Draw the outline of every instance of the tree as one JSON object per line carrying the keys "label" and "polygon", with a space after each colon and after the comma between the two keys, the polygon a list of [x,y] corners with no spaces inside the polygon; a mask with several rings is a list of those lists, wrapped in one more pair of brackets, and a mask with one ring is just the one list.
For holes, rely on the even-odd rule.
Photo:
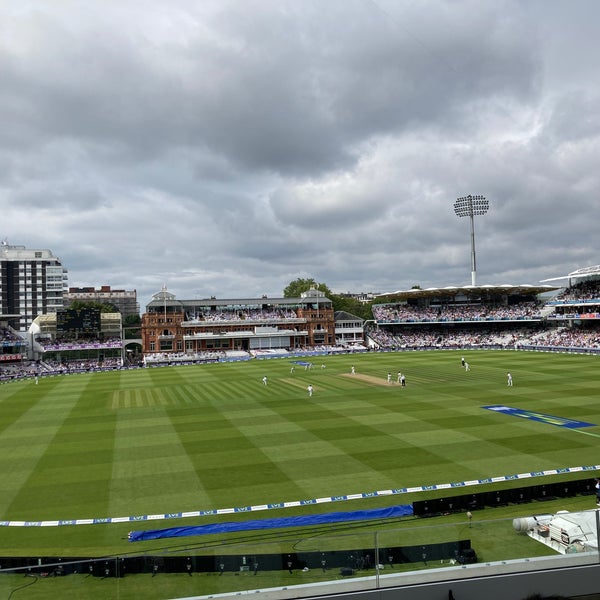
{"label": "tree", "polygon": [[334,311],[344,311],[348,313],[362,318],[366,320],[372,318],[371,303],[365,303],[355,298],[336,294],[332,294],[330,297],[333,303]]}
{"label": "tree", "polygon": [[307,291],[313,287],[324,293],[327,298],[331,298],[333,294],[326,284],[318,283],[312,278],[298,278],[290,283],[283,291],[283,296],[287,298],[299,298],[303,292]]}
{"label": "tree", "polygon": [[67,308],[75,310],[88,309],[98,309],[102,313],[116,313],[120,312],[113,304],[91,301],[77,300],[73,300]]}
{"label": "tree", "polygon": [[283,295],[287,298],[293,298],[300,297],[303,292],[307,291],[313,287],[324,293],[326,297],[332,301],[334,311],[344,311],[367,320],[372,318],[372,303],[364,303],[354,298],[333,293],[325,283],[318,283],[312,278],[298,278],[290,283],[284,290]]}
{"label": "tree", "polygon": [[130,314],[125,317],[123,324],[124,339],[133,339],[141,337],[141,317],[137,315]]}
{"label": "tree", "polygon": [[124,325],[131,326],[140,326],[141,324],[141,319],[140,315],[136,314],[130,314],[125,317],[124,321]]}

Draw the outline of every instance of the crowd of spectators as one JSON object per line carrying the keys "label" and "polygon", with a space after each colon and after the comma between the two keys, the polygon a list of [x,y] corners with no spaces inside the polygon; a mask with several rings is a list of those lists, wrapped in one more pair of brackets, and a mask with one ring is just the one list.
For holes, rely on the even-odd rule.
{"label": "crowd of spectators", "polygon": [[46,359],[42,361],[23,361],[13,364],[0,364],[0,382],[4,382],[18,379],[31,378],[42,378],[48,376],[69,374],[85,372],[113,370],[124,368],[120,357],[105,358],[100,360],[87,359],[83,360],[61,361]]}
{"label": "crowd of spectators", "polygon": [[379,323],[404,322],[457,321],[508,320],[541,319],[541,304],[531,301],[507,306],[467,305],[426,307],[419,307],[399,304],[391,305],[374,305],[372,311],[375,318]]}
{"label": "crowd of spectators", "polygon": [[14,360],[20,360],[26,349],[26,343],[19,335],[7,328],[3,327],[0,330],[0,366]]}
{"label": "crowd of spectators", "polygon": [[123,365],[120,357],[112,357],[99,360],[87,359],[83,360],[61,361],[46,359],[38,363],[39,371],[40,375],[47,374],[65,374],[77,372],[108,370],[119,368]]}
{"label": "crowd of spectators", "polygon": [[184,352],[168,352],[149,354],[143,360],[147,365],[188,364],[247,358],[266,358],[275,356],[279,357],[287,355],[291,356],[316,353],[323,354],[336,354],[353,352],[366,351],[366,347],[360,344],[349,345],[320,345],[315,347],[307,346],[292,348],[278,348],[252,349],[248,351],[240,350],[216,351]]}
{"label": "crowd of spectators", "polygon": [[520,338],[516,345],[517,347],[526,346],[560,348],[573,348],[600,349],[600,330],[583,330],[575,329],[561,328],[547,331],[533,336]]}
{"label": "crowd of spectators", "polygon": [[393,334],[383,329],[372,329],[368,335],[381,349],[459,348],[472,347],[490,347],[507,346],[507,336],[512,342],[513,336],[499,335],[484,331],[472,330],[457,332],[434,331],[422,332],[409,332]]}
{"label": "crowd of spectators", "polygon": [[18,343],[23,342],[22,338],[9,329],[4,327],[0,328],[0,342]]}
{"label": "crowd of spectators", "polygon": [[363,352],[368,349],[362,344],[353,344],[351,345],[331,345],[307,346],[303,346],[287,349],[283,348],[267,349],[254,349],[250,351],[250,355],[256,358],[263,358],[271,356],[296,355],[323,354],[344,354],[356,352]]}
{"label": "crowd of spectators", "polygon": [[214,311],[192,315],[188,314],[186,317],[189,322],[209,322],[254,321],[264,321],[294,319],[298,319],[297,315],[293,310],[285,309],[261,310],[263,309],[245,309],[243,310],[219,311]]}
{"label": "crowd of spectators", "polygon": [[582,329],[554,328],[536,332],[532,332],[525,329],[516,329],[503,332],[496,332],[474,329],[448,332],[441,329],[434,331],[392,333],[381,328],[372,328],[367,334],[379,349],[389,349],[456,348],[484,347],[519,348],[574,348],[592,350],[600,349],[600,329]]}
{"label": "crowd of spectators", "polygon": [[216,351],[193,352],[178,352],[170,353],[170,352],[150,354],[144,358],[144,363],[149,364],[189,363],[214,362],[218,361],[226,356],[226,351]]}
{"label": "crowd of spectators", "polygon": [[54,339],[48,338],[47,339],[41,338],[37,340],[41,347],[47,352],[67,351],[71,350],[75,351],[89,349],[112,349],[121,347],[122,341],[119,337],[95,338],[82,338],[78,339],[64,338],[58,337]]}
{"label": "crowd of spectators", "polygon": [[38,372],[38,369],[35,363],[24,363],[20,362],[16,364],[0,364],[0,381],[4,382],[16,379],[21,379],[35,376]]}
{"label": "crowd of spectators", "polygon": [[597,300],[600,302],[600,280],[593,280],[591,281],[584,281],[576,284],[563,290],[554,298],[552,302],[571,302]]}
{"label": "crowd of spectators", "polygon": [[[421,330],[416,325],[404,331],[391,332],[383,326],[369,328],[366,333],[375,350],[486,348],[517,348],[570,349],[576,351],[600,351],[600,328],[578,328],[556,327],[532,330],[524,325],[520,327],[509,326],[501,330],[465,325],[458,331],[440,326]],[[269,351],[223,351],[211,350],[197,353],[159,353],[146,356],[143,362],[124,366],[120,357],[105,357],[101,360],[74,358],[70,360],[51,360],[47,357],[38,362],[21,361],[0,363],[0,381],[91,371],[127,368],[131,366],[153,366],[175,364],[193,364],[243,358],[263,358],[269,355]],[[367,350],[365,346],[357,344],[353,346],[340,345],[281,349],[275,349],[276,354],[303,355],[314,353],[344,353]],[[121,340],[117,338],[98,340],[102,344],[117,344],[120,348]],[[1,334],[9,339],[14,339],[14,332],[2,329]],[[74,349],[84,349],[90,340],[80,340],[81,344]],[[61,343],[55,346],[61,350],[72,349]],[[74,343],[70,340],[67,346]]]}
{"label": "crowd of spectators", "polygon": [[[373,315],[379,325],[368,329],[365,333],[373,350],[393,350],[439,348],[540,348],[600,351],[600,329],[586,328],[546,327],[543,322],[539,324],[543,329],[532,330],[525,325],[509,324],[506,321],[540,320],[542,305],[536,302],[523,302],[509,306],[466,305],[462,306],[417,307],[401,304],[373,305]],[[273,353],[259,350],[251,352],[214,350],[192,353],[159,353],[146,356],[143,362],[123,365],[120,357],[106,357],[101,360],[77,358],[77,352],[95,349],[121,348],[122,340],[118,338],[70,339],[38,338],[38,343],[48,352],[72,352],[65,355],[73,360],[44,360],[39,362],[17,361],[0,361],[0,381],[31,377],[143,366],[194,364],[244,358],[263,358]],[[296,312],[289,310],[257,310],[214,311],[207,314],[188,316],[191,321],[265,321],[297,318]],[[554,298],[551,303],[598,300],[600,305],[600,281],[588,281],[573,286]],[[365,346],[356,345],[352,347],[338,345],[300,348],[276,349],[278,355],[289,351],[290,356],[317,353],[335,354],[366,350]],[[425,325],[426,329],[419,331],[416,325],[405,331],[390,332],[383,323],[431,323],[440,325]],[[0,328],[0,342],[20,344],[24,341],[10,329]],[[463,322],[459,330],[442,326],[441,323]],[[468,326],[468,321],[487,321],[490,325]],[[493,329],[493,321],[504,321],[504,329]],[[558,316],[565,316],[564,311],[559,307]]]}

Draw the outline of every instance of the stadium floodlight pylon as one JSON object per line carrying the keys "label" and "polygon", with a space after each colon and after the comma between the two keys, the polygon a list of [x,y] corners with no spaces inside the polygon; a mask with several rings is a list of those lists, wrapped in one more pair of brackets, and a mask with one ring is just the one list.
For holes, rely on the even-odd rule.
{"label": "stadium floodlight pylon", "polygon": [[454,210],[456,215],[460,217],[470,216],[471,238],[471,282],[474,287],[476,284],[476,259],[475,244],[474,221],[474,215],[485,215],[489,208],[489,201],[483,196],[479,195],[473,196],[469,195],[465,197],[458,198],[454,204]]}

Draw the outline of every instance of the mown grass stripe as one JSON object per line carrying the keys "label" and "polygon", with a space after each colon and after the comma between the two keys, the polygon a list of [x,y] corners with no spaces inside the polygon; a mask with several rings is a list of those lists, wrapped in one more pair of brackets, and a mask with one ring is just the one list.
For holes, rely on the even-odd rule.
{"label": "mown grass stripe", "polygon": [[[5,433],[0,440],[0,444],[10,443],[12,447],[12,460],[3,470],[5,475],[4,490],[0,502],[2,514],[18,514],[25,518],[43,518],[57,513],[78,515],[82,503],[91,511],[102,510],[102,500],[107,491],[106,478],[102,476],[104,464],[112,464],[112,455],[104,455],[102,460],[81,462],[85,455],[82,448],[90,448],[96,457],[103,452],[93,432],[99,430],[103,432],[110,431],[111,417],[89,418],[96,408],[91,402],[87,393],[93,377],[86,375],[61,380],[59,385],[52,385],[31,410],[44,415],[43,423],[24,414],[25,423],[16,423],[13,433],[18,441]],[[88,432],[79,443],[72,443],[74,431],[80,432],[83,428]],[[83,474],[92,468],[99,486],[93,484]],[[2,457],[10,457],[11,451],[3,448]],[[68,478],[77,472],[80,477],[75,481]],[[65,474],[70,482],[69,487],[64,484]],[[37,388],[44,387],[45,380]],[[79,417],[85,415],[85,420]]]}
{"label": "mown grass stripe", "polygon": [[[192,461],[180,439],[176,429],[170,421],[168,414],[160,402],[155,402],[151,422],[140,421],[135,413],[119,413],[115,431],[114,444],[114,460],[111,478],[110,510],[105,514],[128,515],[132,506],[137,506],[139,514],[167,512],[174,510],[192,510],[200,506],[209,506],[213,503],[210,495],[205,492],[203,485],[197,475]],[[153,428],[152,435],[147,434],[148,424]],[[139,444],[132,444],[132,439],[139,439]]]}

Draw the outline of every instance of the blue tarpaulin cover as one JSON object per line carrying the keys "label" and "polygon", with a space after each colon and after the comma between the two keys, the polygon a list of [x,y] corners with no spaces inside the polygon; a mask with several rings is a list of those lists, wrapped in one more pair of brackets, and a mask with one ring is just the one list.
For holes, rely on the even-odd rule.
{"label": "blue tarpaulin cover", "polygon": [[400,505],[379,509],[329,513],[312,515],[267,519],[251,520],[239,522],[229,522],[141,531],[133,531],[128,534],[129,542],[142,541],[174,537],[181,537],[255,530],[308,526],[341,522],[392,518],[404,516],[411,516],[413,512],[412,505]]}

